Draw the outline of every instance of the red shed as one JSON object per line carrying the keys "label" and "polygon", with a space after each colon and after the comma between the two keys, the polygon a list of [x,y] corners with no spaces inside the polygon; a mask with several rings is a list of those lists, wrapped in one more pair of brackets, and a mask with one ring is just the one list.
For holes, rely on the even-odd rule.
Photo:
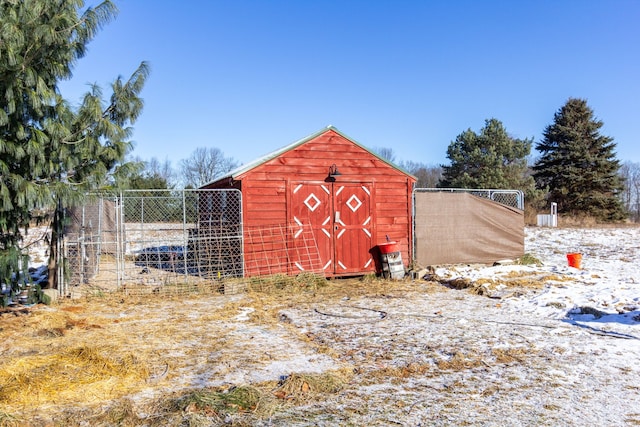
{"label": "red shed", "polygon": [[[375,247],[389,239],[398,242],[405,267],[412,256],[412,190],[417,179],[340,132],[331,126],[320,131],[234,170],[225,176],[201,187],[205,189],[239,189],[242,194],[242,219],[246,237],[247,230],[278,225],[291,225],[291,245],[295,245],[296,231],[306,227],[312,230],[325,276],[332,277],[364,274],[376,270],[377,258]],[[299,262],[285,250],[278,255],[289,259],[277,273],[295,274],[305,270],[305,265]],[[245,264],[251,261],[257,248],[245,238],[244,251]]]}

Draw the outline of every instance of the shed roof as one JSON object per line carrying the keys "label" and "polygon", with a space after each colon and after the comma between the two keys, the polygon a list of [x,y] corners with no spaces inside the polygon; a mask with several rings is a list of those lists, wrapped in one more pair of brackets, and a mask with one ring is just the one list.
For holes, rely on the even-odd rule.
{"label": "shed roof", "polygon": [[377,154],[346,135],[333,126],[330,125],[310,135],[281,148],[271,152],[250,162],[240,166],[232,170],[223,176],[201,186],[203,187],[208,186],[223,180],[231,178],[234,179],[243,174],[279,156],[284,153],[293,149],[319,136],[328,131],[333,131],[369,153],[391,167],[396,169],[415,179],[415,177],[402,168],[383,158]]}

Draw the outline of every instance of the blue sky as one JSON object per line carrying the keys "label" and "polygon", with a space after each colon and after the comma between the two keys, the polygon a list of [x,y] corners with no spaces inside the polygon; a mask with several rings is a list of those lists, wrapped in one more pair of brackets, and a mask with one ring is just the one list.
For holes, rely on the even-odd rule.
{"label": "blue sky", "polygon": [[195,0],[187,2],[160,0],[114,0],[120,11],[116,20],[106,26],[89,46],[89,53],[76,65],[73,79],[61,85],[63,96],[77,102],[89,83],[97,83],[105,89],[118,75],[129,76],[143,59],[150,62],[153,71],[143,92],[145,110],[135,126],[133,155],[147,160],[153,157],[176,165],[199,147],[214,147],[243,164],[331,125],[368,148],[392,148],[397,161],[411,161],[434,165],[448,162],[445,150],[458,134],[469,128],[478,132],[489,117],[499,119],[513,137],[539,140],[545,127],[569,97],[584,98],[604,125],[600,133],[614,138],[620,161],[640,161],[640,0],[523,0],[513,1],[306,0]]}

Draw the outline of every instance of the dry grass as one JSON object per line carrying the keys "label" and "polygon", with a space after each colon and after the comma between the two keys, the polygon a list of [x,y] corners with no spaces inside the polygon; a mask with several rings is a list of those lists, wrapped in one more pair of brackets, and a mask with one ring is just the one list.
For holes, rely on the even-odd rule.
{"label": "dry grass", "polygon": [[514,348],[496,348],[492,349],[492,353],[495,359],[495,363],[510,363],[517,362],[521,363],[529,357],[536,354],[533,350],[520,347],[516,347]]}
{"label": "dry grass", "polygon": [[181,410],[187,413],[203,413],[208,416],[223,417],[226,413],[249,412],[255,412],[259,411],[268,413],[272,412],[270,408],[273,404],[267,395],[256,387],[248,386],[241,386],[226,389],[216,390],[201,389],[192,391],[171,402],[174,406],[168,408],[170,412],[173,410]]}
{"label": "dry grass", "polygon": [[474,368],[480,366],[484,364],[481,358],[476,354],[469,354],[462,350],[457,351],[447,359],[438,360],[437,365],[440,370],[452,370],[457,371],[469,369]]}
{"label": "dry grass", "polygon": [[548,285],[555,285],[559,283],[565,283],[574,280],[573,278],[554,274],[543,274],[520,271],[513,271],[500,275],[496,275],[490,278],[481,278],[474,280],[467,277],[457,277],[452,279],[433,277],[436,281],[453,289],[461,290],[466,289],[477,295],[494,296],[499,290],[502,294],[523,292],[529,290],[539,290]]}
{"label": "dry grass", "polygon": [[[558,226],[562,228],[607,228],[609,227],[614,228],[624,227],[626,226],[637,227],[638,223],[633,223],[629,221],[625,221],[614,223],[608,223],[600,221],[594,217],[582,215],[576,215],[558,214]],[[529,226],[535,226],[537,223],[537,214],[548,214],[548,211],[542,211],[542,212],[526,209],[525,212],[525,224]]]}
{"label": "dry grass", "polygon": [[27,408],[53,404],[64,405],[75,403],[80,398],[89,405],[120,397],[138,390],[148,377],[148,368],[135,354],[126,352],[116,352],[114,348],[93,346],[81,346],[50,354],[27,355],[12,359],[0,368],[0,410],[8,412],[15,407]]}
{"label": "dry grass", "polygon": [[[250,323],[268,328],[289,327],[278,320],[278,314],[281,309],[322,299],[383,291],[389,287],[375,281],[350,280],[329,282],[310,276],[261,282],[259,287],[251,287],[242,299],[195,293],[191,299],[185,295],[157,294],[143,295],[124,292],[94,294],[81,300],[65,301],[51,307],[40,306],[2,317],[0,349],[4,356],[0,362],[0,425],[48,425],[49,421],[40,421],[42,408],[60,425],[78,425],[91,419],[91,425],[140,425],[140,412],[156,413],[161,426],[174,417],[187,417],[192,425],[211,425],[211,420],[224,421],[225,413],[246,412],[258,417],[266,416],[279,405],[310,401],[323,394],[338,392],[350,379],[349,369],[315,374],[293,373],[280,383],[236,387],[232,389],[197,389],[165,395],[161,390],[171,388],[172,381],[180,378],[185,370],[192,370],[201,363],[219,366],[241,362],[243,358],[268,357],[247,354],[241,336],[235,336],[228,325],[235,317],[245,315]],[[160,390],[160,395],[149,402],[133,402],[130,398],[141,391]],[[190,306],[204,304],[203,299],[207,301],[208,311],[197,309],[197,317],[190,319]],[[300,340],[317,349],[318,354],[330,353],[330,347],[324,351],[303,335]]]}
{"label": "dry grass", "polygon": [[345,368],[341,370],[327,372],[320,374],[293,374],[286,377],[273,392],[273,395],[279,399],[291,402],[297,404],[303,404],[315,399],[324,394],[332,394],[341,391],[353,376],[353,369]]}
{"label": "dry grass", "polygon": [[[310,277],[294,279],[281,277],[248,285],[246,294],[227,296],[209,292],[191,295],[106,293],[77,301],[65,300],[51,307],[38,306],[22,315],[2,316],[0,350],[4,356],[0,361],[0,426],[154,426],[174,425],[205,426],[229,424],[249,426],[278,414],[295,414],[297,409],[320,405],[329,398],[348,393],[356,386],[402,383],[412,378],[428,378],[485,368],[491,364],[525,363],[537,354],[534,350],[517,347],[497,349],[490,353],[469,347],[462,349],[446,344],[420,349],[425,358],[404,358],[403,352],[415,345],[410,338],[395,337],[389,350],[380,351],[375,344],[352,347],[354,352],[362,352],[361,366],[352,364],[339,336],[319,338],[293,324],[281,314],[289,310],[332,303],[334,313],[350,299],[364,298],[382,308],[389,301],[402,300],[415,293],[436,295],[446,289],[437,282],[386,281],[369,277],[327,281]],[[277,332],[302,345],[316,357],[330,357],[343,368],[326,370],[320,373],[291,372],[279,381],[254,382],[215,386],[207,385],[213,375],[222,378],[237,366],[248,367],[269,364],[272,356],[260,346],[252,346],[253,335],[260,331]],[[530,279],[513,275],[502,280],[516,281]],[[328,318],[339,322],[353,319]]]}
{"label": "dry grass", "polygon": [[601,221],[593,217],[583,215],[577,216],[559,215],[558,220],[558,226],[568,228],[602,228],[613,227],[617,228],[623,226],[637,226],[637,224],[623,221],[624,222],[610,223]]}
{"label": "dry grass", "polygon": [[514,287],[532,289],[539,289],[551,283],[572,281],[573,279],[567,276],[563,276],[555,274],[532,274],[528,272],[512,271],[504,275],[503,275],[496,279],[497,282],[508,287]]}
{"label": "dry grass", "polygon": [[393,378],[405,379],[416,376],[427,376],[432,375],[435,367],[432,363],[423,363],[412,362],[403,364],[400,366],[388,366],[367,373],[366,376],[368,382],[377,383],[386,379]]}

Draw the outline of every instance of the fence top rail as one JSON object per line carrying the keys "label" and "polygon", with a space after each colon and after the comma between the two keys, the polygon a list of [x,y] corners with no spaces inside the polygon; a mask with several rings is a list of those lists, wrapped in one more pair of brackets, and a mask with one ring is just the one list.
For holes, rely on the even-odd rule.
{"label": "fence top rail", "polygon": [[462,193],[470,193],[480,197],[486,198],[502,204],[524,210],[524,194],[521,190],[511,189],[476,189],[454,188],[414,188],[414,194],[418,192],[439,192]]}
{"label": "fence top rail", "polygon": [[153,193],[168,193],[172,194],[193,193],[199,193],[232,192],[241,192],[237,189],[128,189],[121,192],[125,194],[128,193],[142,193],[146,194]]}

